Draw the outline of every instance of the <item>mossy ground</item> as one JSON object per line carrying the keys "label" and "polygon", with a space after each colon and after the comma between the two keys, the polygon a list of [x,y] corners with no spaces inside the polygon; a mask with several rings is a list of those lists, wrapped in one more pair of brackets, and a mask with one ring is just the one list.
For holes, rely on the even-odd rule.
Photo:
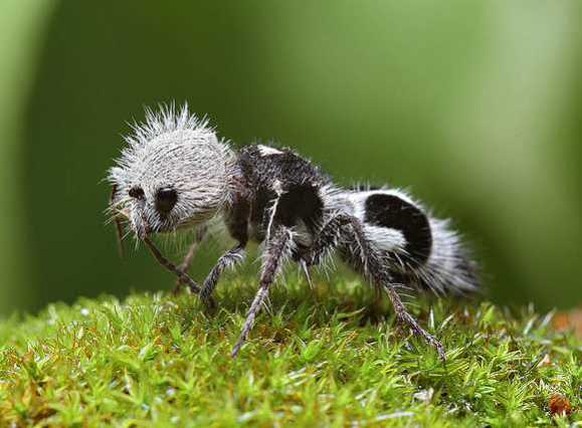
{"label": "mossy ground", "polygon": [[[251,279],[234,277],[222,283],[218,295],[222,308],[213,316],[204,315],[194,295],[172,296],[168,293],[132,295],[122,302],[109,296],[96,300],[82,299],[72,306],[53,304],[37,316],[15,317],[0,323],[0,426],[95,426],[112,424],[118,426],[419,426],[516,426],[582,423],[580,409],[582,402],[582,344],[571,334],[556,333],[551,329],[550,315],[537,314],[530,307],[512,314],[487,302],[422,300],[412,309],[424,325],[441,339],[447,349],[447,361],[444,365],[433,350],[395,325],[393,316],[372,322],[364,309],[374,297],[359,283],[350,280],[320,281],[316,295],[292,276],[284,286],[275,287],[271,300],[271,313],[261,315],[248,343],[235,361],[229,357],[253,294]],[[548,402],[557,393],[569,399],[573,412],[568,416],[552,416]]]}

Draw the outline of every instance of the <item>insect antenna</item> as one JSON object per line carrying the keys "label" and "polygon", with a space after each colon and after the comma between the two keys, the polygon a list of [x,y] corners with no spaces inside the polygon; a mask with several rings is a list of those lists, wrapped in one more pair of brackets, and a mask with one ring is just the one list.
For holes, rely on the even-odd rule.
{"label": "insect antenna", "polygon": [[[113,219],[115,223],[115,228],[118,251],[120,258],[124,258],[124,254],[123,237],[124,239],[123,232],[123,226],[121,218],[118,214],[114,214]],[[115,199],[117,195],[117,186],[115,183],[112,187],[109,200],[110,206],[113,206]]]}

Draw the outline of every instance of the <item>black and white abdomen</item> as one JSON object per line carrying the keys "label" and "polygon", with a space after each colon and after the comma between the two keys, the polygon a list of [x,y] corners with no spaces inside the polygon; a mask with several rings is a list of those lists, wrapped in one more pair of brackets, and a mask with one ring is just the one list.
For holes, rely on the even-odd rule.
{"label": "black and white abdomen", "polygon": [[396,281],[433,290],[437,292],[460,292],[474,290],[478,285],[475,266],[471,260],[457,233],[450,228],[449,221],[433,218],[425,208],[404,192],[396,189],[353,191],[348,197],[355,216],[361,220],[366,234],[377,250],[381,251]]}

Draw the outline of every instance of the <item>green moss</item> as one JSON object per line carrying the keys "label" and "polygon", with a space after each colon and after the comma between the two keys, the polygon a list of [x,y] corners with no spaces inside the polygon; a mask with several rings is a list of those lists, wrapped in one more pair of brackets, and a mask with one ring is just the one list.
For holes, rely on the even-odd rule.
{"label": "green moss", "polygon": [[359,283],[344,282],[332,288],[321,282],[316,296],[295,278],[274,290],[270,314],[263,314],[238,359],[230,359],[230,348],[235,342],[253,293],[250,279],[239,278],[221,283],[219,298],[223,308],[212,317],[204,314],[194,296],[134,295],[121,302],[108,296],[97,300],[82,299],[72,306],[53,304],[37,317],[15,317],[0,323],[0,426],[19,425],[90,426],[108,424],[124,426],[232,426],[240,423],[255,426],[375,426],[380,425],[471,426],[546,425],[556,422],[563,426],[582,419],[580,412],[561,418],[550,416],[547,403],[554,393],[566,395],[575,410],[582,405],[582,345],[571,335],[551,332],[549,315],[537,315],[531,307],[514,316],[490,303],[421,300],[413,312],[446,344],[448,360],[444,366],[432,349],[397,326],[391,314],[386,320],[371,322],[365,307],[372,297]]}

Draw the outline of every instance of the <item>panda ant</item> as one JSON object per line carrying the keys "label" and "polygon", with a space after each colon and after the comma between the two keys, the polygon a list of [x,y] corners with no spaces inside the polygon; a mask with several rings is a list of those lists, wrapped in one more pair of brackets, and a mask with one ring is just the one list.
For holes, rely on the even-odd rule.
{"label": "panda ant", "polygon": [[[258,288],[231,356],[236,356],[247,339],[271,287],[287,262],[299,263],[311,286],[310,271],[336,254],[373,286],[378,294],[388,296],[398,320],[436,349],[441,359],[445,360],[445,348],[435,337],[424,330],[407,310],[400,295],[403,289],[428,289],[438,294],[471,292],[478,288],[477,268],[457,233],[451,227],[449,221],[434,218],[424,206],[402,190],[387,188],[368,188],[346,189],[336,185],[320,168],[288,148],[276,148],[263,145],[250,145],[236,151],[225,139],[219,139],[207,119],[200,119],[190,113],[186,105],[180,109],[162,106],[158,111],[147,110],[145,123],[134,125],[133,133],[125,138],[127,145],[107,175],[113,189],[108,210],[116,223],[119,241],[126,228],[145,244],[159,263],[177,276],[178,285],[187,285],[209,308],[216,305],[213,293],[222,273],[245,259],[247,243],[251,240],[261,243],[262,264]],[[187,274],[196,247],[204,236],[205,223],[219,215],[236,244],[222,255],[200,286]],[[193,228],[199,231],[183,263],[177,266],[163,256],[152,240],[153,235]]]}

